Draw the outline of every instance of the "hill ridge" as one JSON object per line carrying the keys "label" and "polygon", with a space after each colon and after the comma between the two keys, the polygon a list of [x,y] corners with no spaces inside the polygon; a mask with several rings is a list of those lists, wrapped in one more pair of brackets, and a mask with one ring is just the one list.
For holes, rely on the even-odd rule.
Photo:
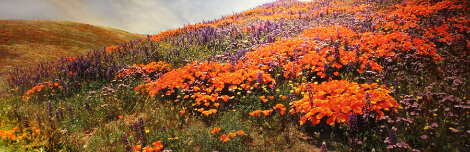
{"label": "hill ridge", "polygon": [[99,49],[111,45],[115,45],[144,37],[142,35],[129,33],[118,29],[68,21],[34,20],[0,20],[0,50],[2,58],[0,60],[1,65],[0,67],[1,71],[12,70],[15,66],[26,67],[31,66],[39,62],[44,62],[52,60],[57,60],[61,57],[69,57],[83,54],[93,49]]}

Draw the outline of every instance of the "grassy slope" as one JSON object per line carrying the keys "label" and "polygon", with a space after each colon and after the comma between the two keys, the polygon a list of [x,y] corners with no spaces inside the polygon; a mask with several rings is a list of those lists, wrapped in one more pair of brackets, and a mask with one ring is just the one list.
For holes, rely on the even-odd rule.
{"label": "grassy slope", "polygon": [[[52,123],[47,123],[47,102],[25,101],[29,104],[24,104],[19,95],[6,95],[0,105],[7,112],[0,112],[0,118],[9,118],[10,120],[2,119],[0,124],[8,124],[4,129],[12,129],[24,117],[29,117],[30,124],[35,126],[37,122],[33,120],[34,114],[40,113],[44,127],[42,131],[47,137],[41,137],[28,142],[24,141],[16,142],[0,142],[0,147],[7,146],[12,149],[30,147],[34,150],[41,149],[72,151],[125,151],[121,138],[123,134],[128,135],[130,146],[141,144],[141,140],[134,129],[133,123],[141,117],[145,120],[146,137],[148,143],[161,140],[166,149],[171,149],[175,151],[210,151],[214,150],[231,151],[320,151],[317,147],[325,138],[332,145],[330,149],[347,152],[348,148],[347,125],[335,125],[335,129],[326,124],[325,127],[300,126],[295,115],[289,115],[282,117],[278,114],[274,114],[269,117],[249,117],[248,113],[258,109],[265,109],[273,106],[262,105],[259,99],[259,95],[267,95],[262,92],[255,92],[250,94],[234,95],[233,104],[222,106],[217,114],[205,117],[195,111],[193,106],[186,105],[182,102],[175,102],[174,97],[161,97],[149,98],[145,96],[136,95],[134,87],[143,82],[139,80],[127,79],[121,81],[111,82],[100,80],[82,81],[84,85],[70,97],[50,99],[55,113],[60,108],[65,110],[65,116],[60,123],[54,116],[51,117]],[[182,45],[173,44],[170,40],[162,40],[151,54],[160,53],[160,57],[144,57],[144,52],[130,53],[103,62],[115,61],[130,64],[148,63],[149,61],[162,61],[172,57],[171,62],[173,66],[177,67],[175,63],[181,63],[181,59],[196,59],[205,58],[212,55],[212,49],[208,48],[208,43],[194,44],[185,50]],[[288,105],[288,101],[279,99],[279,95],[289,96],[292,82],[280,81],[274,100],[270,100],[267,104],[274,104],[278,102]],[[389,132],[381,131],[374,134],[370,147],[376,147],[380,151],[385,151],[384,141]],[[347,23],[340,13],[338,20],[331,14],[319,18],[319,21],[311,21],[322,25],[329,25],[329,23]],[[228,142],[222,142],[219,138],[221,134],[238,131],[244,129],[245,135],[236,137]],[[242,32],[243,38],[238,39],[242,45],[253,46],[245,38],[250,37],[250,32],[246,33]],[[285,24],[286,30],[296,26],[292,24],[303,20],[289,19]],[[220,133],[213,135],[209,132],[215,127],[223,128]],[[176,49],[182,50],[181,56],[170,55]],[[84,110],[85,100],[90,102],[90,109]],[[394,98],[408,93],[396,91]],[[179,110],[186,108],[186,114],[180,115]],[[227,43],[222,43],[216,48],[225,48]],[[69,104],[73,110],[72,114],[66,110]],[[139,46],[150,46],[146,40]],[[109,87],[112,83],[114,92],[110,93]],[[418,126],[414,131],[422,130],[423,126]],[[229,38],[224,37],[224,42],[230,42]],[[50,143],[46,143],[46,139],[52,139]],[[384,119],[380,124],[387,124]],[[293,32],[294,37],[299,32]],[[402,135],[405,129],[400,129]],[[48,126],[57,127],[52,129]],[[314,25],[308,21],[309,25]],[[378,140],[378,144],[373,142]]]}
{"label": "grassy slope", "polygon": [[24,67],[47,61],[54,61],[64,56],[67,57],[86,53],[88,51],[94,49],[99,49],[111,45],[115,45],[132,40],[138,39],[143,37],[143,35],[135,34],[116,29],[66,21],[50,21],[36,20],[32,21],[20,20],[0,20],[0,71],[10,70],[17,66]]}
{"label": "grassy slope", "polygon": [[[57,129],[43,131],[50,133],[49,139],[56,140],[56,145],[38,144],[39,146],[28,145],[35,149],[51,148],[55,150],[88,151],[125,151],[120,137],[126,133],[129,137],[130,146],[141,144],[133,128],[133,123],[141,117],[145,119],[145,129],[149,131],[147,135],[147,142],[162,141],[166,149],[171,149],[177,151],[210,151],[214,150],[227,151],[320,151],[318,143],[312,136],[319,136],[318,134],[312,135],[304,133],[305,128],[300,127],[297,121],[281,119],[279,114],[267,119],[248,116],[248,113],[256,109],[267,108],[260,105],[258,94],[249,94],[244,97],[235,99],[240,103],[224,108],[213,117],[204,117],[197,113],[191,108],[186,109],[187,113],[183,116],[179,114],[179,110],[186,108],[182,105],[172,104],[173,100],[163,99],[151,99],[137,95],[133,88],[115,88],[116,93],[112,96],[101,96],[105,91],[104,87],[110,83],[97,80],[91,81],[72,97],[51,101],[55,111],[58,107],[65,109],[70,103],[74,111],[74,115],[57,124]],[[154,51],[163,55],[157,60],[165,60],[175,48],[184,51],[170,63],[177,67],[174,63],[181,63],[181,59],[202,59],[212,55],[212,50],[208,46],[208,42],[191,46],[186,50],[168,40],[162,40]],[[21,100],[19,96],[12,95],[4,98],[5,102],[0,103],[8,107],[15,107],[17,112],[32,119],[37,110],[41,110],[41,119],[47,118],[46,102],[32,102],[25,106],[13,102]],[[289,32],[293,38],[303,30],[294,30],[298,21],[304,21],[300,19],[290,19],[285,21],[284,26],[278,30]],[[229,142],[222,142],[219,138],[221,134],[238,131],[244,129],[245,135],[233,139]],[[248,40],[250,32],[241,32],[243,36],[239,40],[239,47],[244,48],[254,45]],[[145,63],[140,54],[136,54],[137,61],[130,62],[130,56],[126,56],[117,60],[128,63]],[[289,95],[290,87],[286,84],[282,84],[277,95]],[[91,111],[83,110],[84,100],[90,100]],[[209,132],[216,127],[222,128],[220,133],[213,135]],[[136,82],[124,81],[120,82],[135,88]],[[19,148],[23,142],[10,145],[3,143],[11,148]],[[257,18],[250,18],[246,25],[252,23],[257,25]],[[225,34],[224,41],[230,42],[231,36]],[[13,114],[6,112],[4,117],[14,118]],[[61,130],[67,130],[66,135],[58,135]],[[6,123],[18,123],[19,118]],[[324,20],[332,20],[332,17],[325,17]],[[237,25],[241,30],[245,25]],[[224,43],[221,48],[229,46]],[[12,126],[3,128],[11,130]],[[282,100],[276,98],[275,103]],[[142,45],[150,46],[147,42]],[[41,138],[34,141],[46,140]],[[277,36],[283,37],[282,33],[278,35]],[[235,48],[230,51],[241,49]],[[174,137],[180,138],[176,141]],[[265,38],[264,33],[261,39]],[[288,1],[284,3],[292,3]],[[264,9],[260,7],[256,9]]]}

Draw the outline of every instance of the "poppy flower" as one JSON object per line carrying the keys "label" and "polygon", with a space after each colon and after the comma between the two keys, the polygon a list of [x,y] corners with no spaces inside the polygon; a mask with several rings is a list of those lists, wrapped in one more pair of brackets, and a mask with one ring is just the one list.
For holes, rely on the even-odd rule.
{"label": "poppy flower", "polygon": [[239,130],[238,132],[237,130],[238,135],[240,136],[244,135],[244,131],[243,130]]}
{"label": "poppy flower", "polygon": [[228,134],[230,138],[234,138],[236,135],[236,133],[228,133]]}
{"label": "poppy flower", "polygon": [[263,103],[267,103],[268,99],[267,100],[265,96],[261,96],[259,97]]}
{"label": "poppy flower", "polygon": [[151,144],[154,146],[153,150],[155,151],[159,151],[164,148],[164,147],[161,142],[162,141],[157,141]]}
{"label": "poppy flower", "polygon": [[213,135],[219,132],[221,128],[213,128],[212,132],[211,130],[212,135]]}
{"label": "poppy flower", "polygon": [[230,138],[226,136],[228,135],[224,134],[220,136],[220,140],[224,141],[222,142],[226,142],[230,141]]}
{"label": "poppy flower", "polygon": [[137,151],[140,151],[142,147],[141,145],[136,145],[132,147],[134,148],[133,149]]}

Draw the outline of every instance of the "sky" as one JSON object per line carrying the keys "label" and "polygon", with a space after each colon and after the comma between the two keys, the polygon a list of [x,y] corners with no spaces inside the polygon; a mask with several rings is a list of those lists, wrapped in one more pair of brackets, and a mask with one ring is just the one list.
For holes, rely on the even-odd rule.
{"label": "sky", "polygon": [[166,30],[178,28],[188,24],[193,24],[209,20],[217,19],[224,16],[250,9],[263,4],[275,1],[276,0],[0,0],[0,19],[38,20],[52,20],[71,21],[121,29],[129,32],[143,34],[155,34]]}

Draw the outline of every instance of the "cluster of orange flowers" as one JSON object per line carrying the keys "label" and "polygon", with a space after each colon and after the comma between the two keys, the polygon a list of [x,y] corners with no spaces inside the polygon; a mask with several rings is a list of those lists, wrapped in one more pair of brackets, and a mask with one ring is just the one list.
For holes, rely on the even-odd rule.
{"label": "cluster of orange flowers", "polygon": [[158,62],[152,62],[148,64],[144,65],[143,64],[135,65],[134,63],[134,65],[130,67],[125,69],[116,75],[115,79],[122,78],[128,76],[139,74],[144,74],[149,76],[154,75],[155,75],[158,73],[163,73],[171,70],[170,65],[165,62],[160,61]]}
{"label": "cluster of orange flowers", "polygon": [[40,84],[35,86],[31,89],[26,92],[26,96],[23,96],[23,100],[27,100],[36,95],[40,95],[48,93],[53,93],[61,89],[62,87],[57,82],[51,83],[53,82],[44,82]]}
{"label": "cluster of orange flowers", "polygon": [[407,52],[414,49],[421,55],[430,56],[434,58],[436,62],[441,60],[442,58],[436,53],[435,44],[426,39],[416,38],[412,38],[407,34],[399,31],[395,31],[388,34],[373,34],[369,32],[361,34],[361,39],[357,42],[361,47],[364,51],[368,52],[375,57],[392,57],[396,54],[396,50]]}
{"label": "cluster of orange flowers", "polygon": [[[195,110],[201,113],[206,116],[210,116],[209,115],[217,113],[217,109],[212,109],[206,110],[203,108],[199,108],[201,109],[197,109]],[[214,106],[219,107],[217,105],[220,103],[214,103]]]}
{"label": "cluster of orange flowers", "polygon": [[280,110],[280,114],[283,115],[285,114],[286,109],[283,104],[276,104],[272,109],[264,110],[257,110],[249,113],[250,116],[255,116],[257,117],[261,115],[259,114],[262,114],[266,116],[268,116],[275,110]]}
{"label": "cluster of orange flowers", "polygon": [[341,38],[343,38],[352,39],[352,38],[357,36],[357,33],[343,26],[329,26],[325,27],[317,27],[309,29],[308,29],[303,32],[301,37],[312,38],[317,38],[317,36],[321,39],[328,39],[331,37],[335,41]]}
{"label": "cluster of orange flowers", "polygon": [[[227,63],[223,64],[215,62],[207,62],[199,63],[195,61],[191,64],[187,65],[182,68],[172,70],[162,75],[159,79],[136,87],[136,91],[148,93],[152,98],[161,92],[163,96],[168,96],[177,93],[176,91],[180,90],[185,94],[182,99],[194,98],[195,105],[208,107],[212,106],[218,108],[220,104],[218,101],[226,102],[230,99],[229,94],[233,94],[238,88],[238,91],[250,91],[250,90],[262,88],[262,86],[268,85],[274,81],[270,76],[270,75],[260,70],[250,69],[237,69],[230,64]],[[207,116],[215,113],[218,111],[213,108],[207,111],[203,110],[205,108],[195,109]],[[223,90],[227,94],[221,94]],[[262,82],[256,82],[260,80]]]}
{"label": "cluster of orange flowers", "polygon": [[[429,0],[411,0],[402,4],[398,4],[388,10],[378,12],[384,20],[376,20],[376,27],[383,28],[385,32],[373,34],[369,33],[365,33],[361,39],[361,46],[362,46],[370,51],[376,51],[381,52],[385,50],[389,50],[400,49],[404,51],[415,49],[419,55],[431,56],[437,62],[443,59],[436,53],[435,44],[430,41],[437,38],[440,42],[447,43],[453,42],[456,36],[448,32],[449,28],[446,22],[456,22],[455,26],[462,31],[470,29],[458,21],[468,21],[468,19],[462,18],[461,19],[449,18],[445,19],[444,24],[436,27],[424,28],[426,27],[418,25],[429,16],[434,15],[445,10],[455,11],[456,10],[465,10],[467,2],[463,0],[458,1],[446,0],[434,3]],[[420,38],[413,38],[406,34],[410,30],[421,30],[424,34],[424,36]]]}
{"label": "cluster of orange flowers", "polygon": [[[326,123],[332,125],[336,122],[340,123],[346,122],[348,115],[352,113],[359,114],[363,114],[365,107],[378,114],[377,118],[379,119],[384,115],[383,111],[396,110],[399,106],[394,98],[389,95],[390,91],[388,91],[384,85],[380,86],[376,83],[370,84],[361,84],[345,81],[347,80],[332,80],[334,81],[324,82],[320,84],[315,83],[311,84],[304,84],[298,87],[297,91],[307,91],[302,99],[293,102],[292,107],[294,108],[290,110],[290,114],[298,113],[302,114],[300,121],[301,125],[305,124],[308,119],[313,125],[318,124],[323,117],[327,117]],[[311,90],[307,90],[307,85],[311,85]]]}
{"label": "cluster of orange flowers", "polygon": [[2,140],[8,140],[6,139],[15,140],[17,139],[15,133],[17,132],[15,131],[19,129],[18,128],[14,128],[11,130],[0,130],[0,136]]}
{"label": "cluster of orange flowers", "polygon": [[259,68],[263,70],[269,69],[271,65],[280,65],[284,71],[284,77],[290,78],[305,75],[314,74],[322,78],[326,77],[325,67],[336,70],[335,75],[338,75],[341,68],[349,64],[361,64],[357,72],[362,73],[366,67],[366,64],[370,66],[372,70],[382,71],[382,67],[378,63],[374,61],[374,55],[368,52],[356,52],[352,49],[347,50],[343,47],[333,48],[329,45],[316,43],[320,40],[336,41],[339,45],[345,43],[342,39],[346,38],[350,40],[353,39],[357,39],[358,35],[353,31],[341,26],[329,26],[327,27],[316,27],[311,29],[305,30],[302,35],[294,39],[290,39],[282,40],[272,43],[267,46],[255,49],[253,52],[248,52],[246,55],[246,60],[242,62],[241,66]]}
{"label": "cluster of orange flowers", "polygon": [[[318,8],[319,3],[318,5],[317,1],[308,2],[288,1],[279,1],[274,4],[275,6],[269,9],[261,7],[250,10],[243,12],[240,16],[245,17],[241,19],[243,23],[249,20],[255,19],[268,20],[272,20],[289,19],[310,17],[312,18],[322,13],[326,14],[330,14],[334,12],[344,12],[348,13],[353,14],[372,6],[371,4],[352,5],[345,2],[331,1],[329,6],[326,6]],[[304,17],[298,13],[305,14]]]}
{"label": "cluster of orange flowers", "polygon": [[[430,27],[429,29],[425,30],[424,37],[426,37],[429,39],[437,39],[438,41],[449,45],[457,39],[464,39],[463,36],[465,35],[454,34],[451,32],[456,32],[463,33],[466,31],[470,31],[470,26],[468,26],[470,22],[470,19],[463,17],[458,18],[452,17],[453,18],[448,18],[446,19],[448,23],[443,25],[439,26]],[[470,43],[467,42],[467,46],[462,46],[468,48],[466,49],[470,49]],[[452,24],[454,31],[451,31],[451,27],[450,29],[449,24]],[[465,53],[467,52],[462,52]]]}
{"label": "cluster of orange flowers", "polygon": [[[230,138],[232,138],[232,139],[237,136],[237,133],[239,137],[240,136],[244,135],[244,131],[242,130],[240,130],[236,132],[230,132],[226,134],[222,134],[220,137],[220,140],[224,142],[227,142],[231,140]],[[218,133],[220,133],[218,132],[222,129],[220,128],[215,127],[211,132],[212,135],[214,135]]]}
{"label": "cluster of orange flowers", "polygon": [[16,140],[20,141],[24,139],[30,140],[33,138],[31,137],[36,137],[41,135],[41,131],[38,129],[34,127],[31,127],[30,133],[25,132],[20,135],[17,136],[16,134],[19,130],[16,127],[11,130],[0,130],[0,136],[2,140],[7,140],[16,141]]}
{"label": "cluster of orange flowers", "polygon": [[214,129],[213,127],[213,130],[211,132],[212,135],[214,135],[220,131],[222,129],[220,128],[215,127]]}
{"label": "cluster of orange flowers", "polygon": [[113,51],[114,50],[118,49],[120,47],[118,46],[113,45],[111,46],[105,47],[106,54],[107,53],[109,53]]}
{"label": "cluster of orange flowers", "polygon": [[136,151],[151,152],[158,152],[162,149],[164,148],[164,147],[161,142],[162,141],[157,141],[153,143],[152,142],[152,146],[147,146],[143,148],[142,147],[141,145],[137,145],[133,146],[133,149]]}
{"label": "cluster of orange flowers", "polygon": [[388,14],[387,17],[388,19],[392,19],[397,17],[407,21],[413,22],[417,22],[421,20],[421,18],[426,17],[430,15],[436,14],[438,12],[446,9],[451,10],[462,9],[468,7],[463,4],[466,4],[466,0],[460,0],[461,4],[459,5],[455,3],[459,1],[451,0],[444,0],[433,4],[430,0],[412,0],[403,4],[399,4],[395,5],[396,6],[390,9],[394,10]]}

